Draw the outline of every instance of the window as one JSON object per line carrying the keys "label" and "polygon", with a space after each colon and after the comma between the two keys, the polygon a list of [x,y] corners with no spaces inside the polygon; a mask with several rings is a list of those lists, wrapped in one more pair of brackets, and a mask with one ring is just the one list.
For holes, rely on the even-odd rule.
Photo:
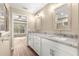
{"label": "window", "polygon": [[14,23],[14,32],[17,33],[25,33],[25,29],[26,25],[25,23]]}
{"label": "window", "polygon": [[20,16],[16,15],[16,18],[13,18],[14,22],[14,36],[16,37],[20,36],[18,37],[25,36],[26,32],[26,23],[27,25],[26,16],[24,19],[24,16]]}

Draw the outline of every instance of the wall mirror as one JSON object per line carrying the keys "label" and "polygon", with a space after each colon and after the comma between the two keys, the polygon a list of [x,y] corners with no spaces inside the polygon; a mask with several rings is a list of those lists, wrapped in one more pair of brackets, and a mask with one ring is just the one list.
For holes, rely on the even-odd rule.
{"label": "wall mirror", "polygon": [[0,4],[0,31],[6,31],[7,30],[6,26],[7,28],[6,23],[7,23],[6,20],[7,20],[6,17],[6,8],[5,4],[1,3]]}
{"label": "wall mirror", "polygon": [[9,33],[8,30],[9,32],[9,28],[8,17],[8,13],[6,5],[4,3],[0,3],[0,37],[2,37],[4,33]]}
{"label": "wall mirror", "polygon": [[71,4],[65,4],[55,9],[55,13],[56,17],[55,16],[56,20],[55,18],[56,28],[58,30],[70,30],[70,26],[71,22],[70,24],[71,20]]}

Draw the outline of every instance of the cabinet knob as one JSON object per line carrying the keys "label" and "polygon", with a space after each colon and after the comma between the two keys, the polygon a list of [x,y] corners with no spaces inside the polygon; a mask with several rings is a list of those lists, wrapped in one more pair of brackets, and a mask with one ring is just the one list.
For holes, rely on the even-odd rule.
{"label": "cabinet knob", "polygon": [[53,56],[54,56],[54,50],[50,49],[50,55]]}

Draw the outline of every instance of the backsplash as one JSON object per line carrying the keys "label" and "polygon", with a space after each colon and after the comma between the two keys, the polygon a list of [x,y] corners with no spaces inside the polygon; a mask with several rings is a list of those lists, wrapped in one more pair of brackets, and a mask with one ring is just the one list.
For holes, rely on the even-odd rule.
{"label": "backsplash", "polygon": [[36,33],[49,35],[54,35],[64,37],[75,39],[78,39],[79,37],[77,34],[73,34],[65,33],[58,33],[52,32],[54,33],[50,32],[51,33],[47,32],[37,32],[29,31],[29,33]]}
{"label": "backsplash", "polygon": [[78,39],[79,38],[77,34],[71,34],[59,33],[54,33],[55,35],[65,37],[76,39]]}

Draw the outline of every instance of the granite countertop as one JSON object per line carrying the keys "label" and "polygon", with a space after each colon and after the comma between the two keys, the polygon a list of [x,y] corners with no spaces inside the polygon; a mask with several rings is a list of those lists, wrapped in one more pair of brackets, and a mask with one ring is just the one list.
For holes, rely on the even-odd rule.
{"label": "granite countertop", "polygon": [[33,33],[36,35],[49,40],[59,43],[63,44],[74,47],[74,48],[78,48],[78,39],[75,39],[66,37],[62,37],[52,34],[52,35],[40,33]]}

